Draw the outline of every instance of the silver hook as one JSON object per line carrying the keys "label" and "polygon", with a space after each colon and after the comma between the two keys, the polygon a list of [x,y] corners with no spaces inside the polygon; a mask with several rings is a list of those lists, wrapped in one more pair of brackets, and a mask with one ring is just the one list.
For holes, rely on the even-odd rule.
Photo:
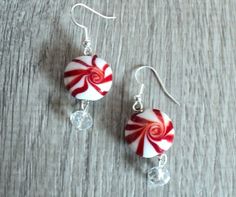
{"label": "silver hook", "polygon": [[140,97],[143,92],[144,86],[144,84],[139,81],[137,75],[137,73],[143,69],[147,68],[152,70],[155,75],[156,78],[160,84],[161,87],[165,94],[173,101],[177,104],[180,105],[180,103],[172,96],[171,95],[166,89],[156,70],[153,67],[149,66],[142,66],[138,68],[135,73],[135,78],[137,82],[137,83],[141,85],[141,88],[138,96]]}
{"label": "silver hook", "polygon": [[88,34],[88,30],[86,26],[79,24],[76,20],[74,14],[74,9],[79,6],[83,7],[89,10],[95,14],[103,18],[108,19],[115,19],[117,18],[113,16],[109,17],[111,16],[107,16],[103,15],[96,11],[86,5],[82,3],[78,3],[74,5],[71,9],[71,17],[73,22],[78,26],[84,29],[85,35],[85,41],[90,41],[89,38]]}

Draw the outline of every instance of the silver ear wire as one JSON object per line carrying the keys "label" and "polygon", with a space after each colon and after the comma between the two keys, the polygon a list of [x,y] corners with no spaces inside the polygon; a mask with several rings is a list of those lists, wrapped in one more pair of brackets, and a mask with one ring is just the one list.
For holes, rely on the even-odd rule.
{"label": "silver ear wire", "polygon": [[143,110],[143,105],[141,96],[142,96],[144,88],[144,84],[141,84],[141,88],[140,89],[139,94],[135,95],[134,97],[135,103],[133,105],[133,107],[132,107],[135,112],[142,112]]}
{"label": "silver ear wire", "polygon": [[[82,3],[78,3],[74,5],[71,9],[71,16],[72,20],[75,24],[76,25],[79,27],[84,29],[85,37],[84,45],[85,49],[85,54],[87,53],[91,53],[91,49],[90,45],[91,47],[90,40],[88,34],[88,28],[85,26],[81,24],[76,21],[74,13],[74,9],[79,6],[83,7],[87,9],[93,13],[103,18],[108,19],[116,19],[116,17],[112,16],[106,16],[102,14],[101,14],[93,9]],[[87,51],[86,53],[86,49],[87,47]]]}
{"label": "silver ear wire", "polygon": [[[138,72],[142,70],[143,69],[147,68],[151,70],[154,74],[162,89],[167,96],[174,102],[179,105],[181,104],[172,96],[171,95],[166,89],[162,81],[157,72],[153,67],[149,66],[142,66],[138,68],[135,73],[135,78],[138,84],[142,85],[141,86],[139,94],[134,97],[141,97],[142,92],[143,94],[144,85],[145,84],[141,83],[137,76]],[[141,100],[140,101],[141,103]],[[133,107],[134,109],[134,106]]]}

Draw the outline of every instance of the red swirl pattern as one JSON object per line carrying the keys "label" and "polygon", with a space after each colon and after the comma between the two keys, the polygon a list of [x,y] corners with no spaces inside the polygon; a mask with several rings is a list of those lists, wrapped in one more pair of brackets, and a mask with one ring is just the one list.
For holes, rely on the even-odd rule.
{"label": "red swirl pattern", "polygon": [[75,88],[71,93],[74,97],[79,94],[85,92],[88,88],[90,84],[97,92],[103,96],[108,93],[106,92],[108,91],[103,91],[101,87],[97,85],[112,81],[112,73],[105,77],[105,73],[106,69],[110,66],[107,64],[103,65],[102,69],[101,69],[96,65],[96,61],[97,57],[95,54],[92,58],[91,64],[87,64],[87,63],[79,59],[73,59],[72,62],[77,63],[83,66],[83,69],[80,67],[70,70],[64,72],[64,78],[73,77],[73,79],[66,84],[66,88],[69,90],[73,88],[83,77],[84,79],[84,83],[82,87]]}
{"label": "red swirl pattern", "polygon": [[[134,144],[135,145],[130,148],[135,147],[135,151],[139,156],[148,157],[150,156],[145,156],[144,151],[145,153],[145,148],[150,147],[146,149],[148,151],[156,151],[154,152],[146,155],[156,155],[164,153],[167,149],[169,149],[171,145],[173,142],[174,137],[174,133],[173,126],[171,121],[166,114],[164,117],[161,111],[157,109],[153,109],[149,111],[154,118],[155,116],[155,122],[153,119],[149,119],[149,117],[145,117],[145,118],[140,116],[140,112],[132,115],[130,120],[126,126],[125,129],[125,138],[129,145],[130,143],[130,146],[133,142]],[[148,146],[145,145],[145,143],[148,143]],[[151,145],[152,148],[150,148]]]}

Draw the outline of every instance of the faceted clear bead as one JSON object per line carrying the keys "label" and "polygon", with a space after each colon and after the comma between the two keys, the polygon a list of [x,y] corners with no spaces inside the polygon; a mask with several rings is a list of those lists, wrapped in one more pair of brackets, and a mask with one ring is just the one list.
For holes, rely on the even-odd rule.
{"label": "faceted clear bead", "polygon": [[84,131],[82,130],[86,130],[92,127],[93,122],[92,118],[89,113],[83,110],[78,110],[80,111],[76,111],[71,114],[70,119],[71,122],[73,126],[79,130]]}
{"label": "faceted clear bead", "polygon": [[149,170],[148,173],[147,172],[149,186],[162,186],[168,183],[170,179],[170,175],[169,171],[166,167],[162,166],[164,167],[154,167]]}

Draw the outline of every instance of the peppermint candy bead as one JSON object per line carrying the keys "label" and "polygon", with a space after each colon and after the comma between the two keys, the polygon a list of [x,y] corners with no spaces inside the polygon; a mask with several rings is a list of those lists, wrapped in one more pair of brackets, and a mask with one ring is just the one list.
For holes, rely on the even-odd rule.
{"label": "peppermint candy bead", "polygon": [[139,155],[146,158],[150,158],[161,154],[168,150],[171,146],[173,142],[174,136],[174,131],[172,123],[169,117],[164,113],[157,109],[147,109],[140,113],[136,113],[132,115],[125,128],[125,138],[129,145],[131,149]]}
{"label": "peppermint candy bead", "polygon": [[94,101],[100,99],[107,94],[110,89],[112,85],[112,71],[108,64],[102,59],[95,56],[81,56],[74,59],[67,65],[64,74],[64,81],[66,88],[70,91],[71,95],[77,98],[77,99]]}

